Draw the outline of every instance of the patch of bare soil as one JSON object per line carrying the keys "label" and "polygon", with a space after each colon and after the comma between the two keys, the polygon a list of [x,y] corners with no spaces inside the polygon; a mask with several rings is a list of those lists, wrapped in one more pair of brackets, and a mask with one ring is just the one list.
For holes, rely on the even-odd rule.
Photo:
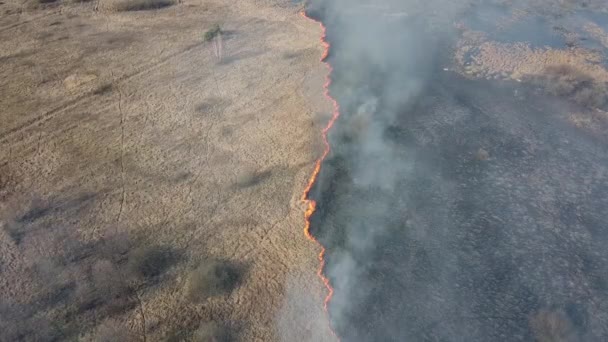
{"label": "patch of bare soil", "polygon": [[[299,15],[297,8],[279,3],[249,0],[232,2],[198,0],[168,1],[121,0],[30,2],[7,0],[0,5],[0,207],[0,335],[0,340],[48,341],[75,338],[102,341],[180,341],[184,340],[297,341],[330,340],[322,304],[325,288],[316,275],[318,249],[304,237],[303,205],[299,199],[319,152],[320,132],[332,108],[322,97],[323,79],[327,71],[320,62],[319,27]],[[205,40],[205,31],[220,26],[222,39]]]}

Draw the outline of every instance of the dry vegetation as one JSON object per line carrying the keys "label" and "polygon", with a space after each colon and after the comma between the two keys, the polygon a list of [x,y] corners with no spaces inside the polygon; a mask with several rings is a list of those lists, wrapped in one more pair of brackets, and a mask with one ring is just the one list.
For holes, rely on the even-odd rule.
{"label": "dry vegetation", "polygon": [[[107,229],[101,238],[95,241],[84,241],[79,233],[66,226],[56,224],[54,214],[71,210],[75,205],[82,209],[91,198],[84,196],[75,200],[64,201],[35,199],[30,201],[26,208],[11,214],[12,210],[1,213],[4,218],[3,231],[18,251],[27,256],[25,269],[19,274],[29,301],[18,302],[7,296],[0,297],[0,341],[53,341],[73,339],[84,331],[93,331],[94,341],[130,341],[144,338],[146,328],[135,326],[128,327],[118,320],[126,312],[143,310],[140,295],[162,283],[164,274],[186,261],[179,252],[168,246],[150,245],[145,237],[134,238],[116,229]],[[243,275],[243,268],[229,261],[206,259],[190,271],[182,290],[188,302],[199,305],[209,298],[230,294],[238,285]],[[180,328],[173,339],[179,341],[184,339],[213,342],[228,341],[230,334],[224,325],[213,321],[206,321],[197,326]],[[94,321],[103,321],[95,328]]]}
{"label": "dry vegetation", "polygon": [[[286,301],[284,284],[290,276],[307,285],[297,294],[313,303],[322,303],[325,288],[315,274],[317,263],[315,245],[308,242],[302,233],[304,208],[299,200],[318,152],[310,147],[322,128],[311,125],[313,114],[331,111],[321,92],[326,70],[320,62],[319,26],[299,16],[293,8],[266,1],[226,2],[209,0],[176,1],[164,10],[165,0],[120,0],[36,2],[31,8],[19,0],[4,0],[0,6],[0,161],[0,341],[173,341],[208,340],[277,341],[275,320]],[[320,304],[293,318],[290,340],[305,341],[305,328],[297,322],[324,316]],[[203,36],[220,21],[226,60],[220,64]],[[328,333],[324,318],[314,330]],[[297,310],[298,302],[284,306]]]}
{"label": "dry vegetation", "polygon": [[577,339],[574,328],[572,323],[564,313],[557,311],[542,310],[530,318],[530,325],[537,342],[565,342],[576,341]]}
{"label": "dry vegetation", "polygon": [[95,337],[95,342],[127,342],[136,339],[136,337],[131,331],[118,321],[111,319],[107,319],[98,326],[96,330]]}
{"label": "dry vegetation", "polygon": [[534,77],[532,81],[545,89],[549,94],[566,98],[571,100],[583,106],[591,108],[602,108],[608,103],[608,88],[607,83],[597,81],[591,76],[570,65],[565,64],[563,65],[550,66],[546,68],[544,72]]}
{"label": "dry vegetation", "polygon": [[210,29],[206,31],[203,37],[203,38],[205,42],[209,42],[220,34],[221,34],[221,29],[219,24],[214,24]]}
{"label": "dry vegetation", "polygon": [[238,268],[225,261],[218,261],[211,260],[202,263],[189,274],[187,285],[187,293],[188,299],[195,302],[199,302],[210,297],[229,293],[237,284],[240,278]]}
{"label": "dry vegetation", "polygon": [[21,274],[20,281],[27,285],[26,289],[30,301],[20,303],[9,297],[1,297],[2,315],[0,341],[50,341],[72,339],[84,329],[92,328],[89,318],[109,320],[97,329],[100,340],[113,340],[131,334],[123,325],[119,327],[111,318],[139,306],[138,293],[155,284],[163,273],[179,261],[177,253],[166,247],[147,244],[141,239],[132,239],[124,233],[109,232],[97,241],[84,241],[78,233],[65,226],[53,224],[53,220],[48,220],[51,213],[66,209],[49,201],[34,200],[29,208],[4,224],[4,230],[23,255],[27,256],[26,267]]}
{"label": "dry vegetation", "polygon": [[117,11],[135,11],[150,10],[159,9],[170,6],[174,4],[174,0],[122,0],[114,3],[114,9]]}
{"label": "dry vegetation", "polygon": [[207,322],[200,325],[195,331],[192,338],[192,342],[225,342],[230,340],[229,334],[227,332],[224,328],[213,322]]}
{"label": "dry vegetation", "polygon": [[[574,66],[582,72],[592,75],[599,82],[608,82],[608,71],[599,64],[604,57],[599,53],[577,48],[562,50],[538,48],[533,48],[523,43],[514,43],[510,44],[485,41],[478,46],[478,52],[474,54],[470,65],[464,66],[466,73],[480,77],[493,77],[497,76],[502,78],[517,79],[535,75],[542,75],[549,66],[568,64]],[[462,44],[462,49],[471,49],[474,44]],[[458,55],[463,56],[467,51],[460,51]]]}

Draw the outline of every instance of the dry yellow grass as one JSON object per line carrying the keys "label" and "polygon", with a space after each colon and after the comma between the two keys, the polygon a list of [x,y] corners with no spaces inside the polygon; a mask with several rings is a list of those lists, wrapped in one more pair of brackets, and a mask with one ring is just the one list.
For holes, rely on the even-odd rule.
{"label": "dry yellow grass", "polygon": [[[168,246],[181,257],[151,281],[134,281],[133,308],[112,315],[106,324],[87,311],[68,320],[77,323],[82,340],[92,340],[99,331],[111,336],[114,328],[126,335],[157,342],[176,331],[194,332],[202,323],[214,320],[236,333],[242,341],[273,341],[286,334],[289,340],[318,341],[330,337],[321,304],[326,290],[316,275],[318,248],[303,237],[303,207],[299,199],[319,150],[314,147],[325,119],[331,108],[321,93],[326,70],[320,62],[319,26],[302,18],[293,8],[252,0],[234,2],[187,0],[161,10],[124,12],[98,11],[104,2],[63,3],[36,9],[23,8],[17,0],[6,0],[0,18],[0,120],[0,204],[3,214],[0,218],[0,300],[26,305],[37,298],[44,286],[27,272],[41,260],[56,258],[66,240],[56,239],[55,228],[61,227],[76,245],[96,246],[117,234],[126,234],[136,247]],[[192,304],[186,298],[187,274],[204,258],[228,260],[246,266],[239,286],[229,293]],[[61,271],[70,280],[113,269],[95,252]],[[219,62],[202,38],[206,29],[219,21],[224,31],[224,59]],[[263,170],[264,177],[239,187],[240,170]],[[62,317],[69,308],[53,305],[39,312],[51,318]],[[24,233],[19,243],[6,227],[19,220]],[[40,197],[45,204],[33,213],[30,198]],[[276,317],[289,317],[286,330],[279,332]],[[286,283],[297,282],[298,292],[287,295]],[[73,298],[86,298],[87,290],[75,288]],[[313,340],[307,335],[312,328],[317,333]]]}
{"label": "dry yellow grass", "polygon": [[608,82],[608,71],[597,63],[603,59],[601,54],[587,50],[578,48],[560,50],[556,49],[534,48],[524,43],[501,43],[486,41],[479,46],[479,52],[472,56],[473,63],[465,68],[468,73],[484,76],[505,75],[513,79],[520,79],[526,76],[542,75],[547,67],[558,65],[574,65],[585,72],[593,75],[597,81]]}

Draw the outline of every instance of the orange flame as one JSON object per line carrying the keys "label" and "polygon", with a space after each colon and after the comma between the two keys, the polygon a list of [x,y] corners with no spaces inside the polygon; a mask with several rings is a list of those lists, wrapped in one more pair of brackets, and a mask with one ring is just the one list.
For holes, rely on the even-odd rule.
{"label": "orange flame", "polygon": [[[329,280],[323,273],[325,262],[324,258],[326,249],[321,244],[310,232],[310,219],[316,209],[316,201],[309,199],[309,194],[320,172],[322,163],[330,152],[330,146],[327,135],[330,130],[339,116],[339,106],[336,100],[332,98],[329,92],[331,81],[330,76],[333,70],[330,64],[326,60],[329,53],[330,45],[326,39],[326,28],[323,23],[307,16],[305,12],[301,11],[302,16],[319,24],[322,30],[321,43],[324,47],[324,51],[320,61],[324,63],[328,69],[328,71],[324,85],[324,95],[329,99],[333,106],[333,114],[327,125],[322,131],[322,138],[324,145],[324,151],[320,158],[316,161],[314,169],[302,196],[302,200],[307,204],[307,209],[305,213],[305,224],[304,233],[308,239],[315,242],[321,247],[321,251],[318,257],[320,264],[317,274],[324,284],[328,292],[323,304],[326,312],[334,291]],[[336,338],[338,338],[332,328],[330,322],[330,329]]]}

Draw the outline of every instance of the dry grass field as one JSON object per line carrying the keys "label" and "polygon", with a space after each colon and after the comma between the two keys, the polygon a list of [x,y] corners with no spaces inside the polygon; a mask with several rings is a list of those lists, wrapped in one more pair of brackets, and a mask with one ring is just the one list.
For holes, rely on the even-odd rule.
{"label": "dry grass field", "polygon": [[[320,62],[319,26],[298,15],[298,7],[277,2],[253,0],[228,1],[186,0],[101,0],[97,1],[47,0],[1,0],[0,13],[0,340],[34,341],[220,341],[324,341],[329,336],[322,304],[325,289],[316,275],[318,247],[304,238],[304,206],[299,199],[320,150],[320,132],[331,108],[322,95],[326,69]],[[221,29],[221,43],[204,35],[218,25]]]}

